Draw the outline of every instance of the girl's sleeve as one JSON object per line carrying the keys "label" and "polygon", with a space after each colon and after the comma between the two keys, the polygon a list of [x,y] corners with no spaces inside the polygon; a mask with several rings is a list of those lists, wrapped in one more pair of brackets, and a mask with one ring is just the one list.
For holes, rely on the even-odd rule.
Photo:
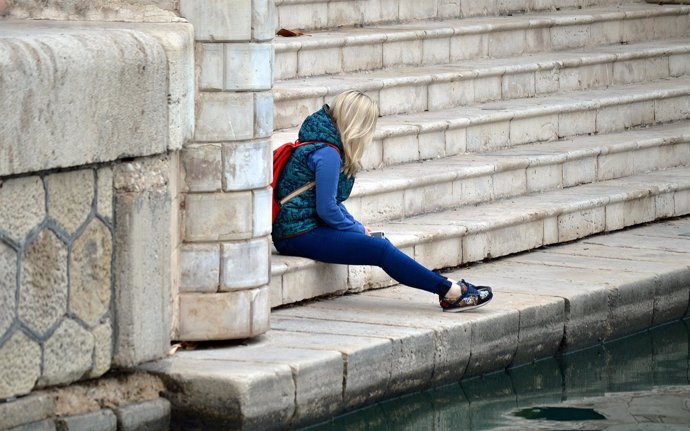
{"label": "girl's sleeve", "polygon": [[342,204],[338,204],[336,199],[338,182],[342,163],[339,153],[333,147],[328,146],[315,151],[311,154],[308,161],[309,167],[315,172],[316,178],[316,208],[319,218],[328,226],[334,229],[364,233],[364,227],[352,217]]}

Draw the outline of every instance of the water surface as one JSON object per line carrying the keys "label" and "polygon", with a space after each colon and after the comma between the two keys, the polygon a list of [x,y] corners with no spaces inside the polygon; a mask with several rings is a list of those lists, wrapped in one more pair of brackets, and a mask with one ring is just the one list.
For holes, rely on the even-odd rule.
{"label": "water surface", "polygon": [[[311,431],[333,431],[434,430],[439,431],[462,430],[491,430],[515,424],[519,418],[511,415],[517,412],[545,406],[555,407],[565,401],[569,403],[613,393],[637,391],[645,394],[654,388],[670,386],[690,386],[690,358],[689,349],[690,319],[660,327],[588,349],[518,367],[477,378],[470,379],[373,405],[307,429]],[[569,429],[568,428],[547,428],[538,429]],[[559,411],[567,416],[568,411]]]}

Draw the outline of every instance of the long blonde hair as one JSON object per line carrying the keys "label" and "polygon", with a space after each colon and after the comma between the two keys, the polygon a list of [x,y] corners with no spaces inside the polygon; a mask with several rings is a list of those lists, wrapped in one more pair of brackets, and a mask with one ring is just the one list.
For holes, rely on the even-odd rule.
{"label": "long blonde hair", "polygon": [[348,90],[336,96],[330,110],[330,114],[338,129],[343,144],[344,156],[343,172],[351,178],[361,169],[361,161],[365,146],[372,140],[379,113],[379,108],[368,96],[358,91]]}

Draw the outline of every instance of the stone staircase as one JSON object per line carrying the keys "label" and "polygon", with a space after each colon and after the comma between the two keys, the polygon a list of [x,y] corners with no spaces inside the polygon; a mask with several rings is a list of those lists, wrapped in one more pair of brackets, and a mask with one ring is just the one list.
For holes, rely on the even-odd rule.
{"label": "stone staircase", "polygon": [[[279,27],[308,29],[308,35],[275,40],[274,146],[295,139],[298,125],[307,116],[344,89],[359,89],[378,101],[382,116],[352,195],[346,204],[351,212],[372,228],[385,231],[389,239],[423,264],[438,270],[567,241],[690,212],[690,6],[607,0],[417,1],[386,2],[357,0],[327,1],[277,0]],[[337,266],[273,254],[270,304],[274,307],[324,295],[391,285],[393,281],[378,268]]]}

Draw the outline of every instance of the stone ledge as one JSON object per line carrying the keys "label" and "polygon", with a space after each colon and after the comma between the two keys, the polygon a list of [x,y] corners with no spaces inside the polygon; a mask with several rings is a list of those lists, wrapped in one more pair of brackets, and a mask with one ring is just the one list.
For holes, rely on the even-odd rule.
{"label": "stone ledge", "polygon": [[[240,346],[182,352],[164,360],[143,365],[148,370],[163,375],[176,413],[181,417],[190,415],[200,423],[231,423],[234,429],[251,429],[259,425],[283,428],[312,423],[373,401],[499,370],[556,354],[561,349],[569,351],[685,317],[690,299],[690,269],[687,264],[690,253],[690,239],[682,234],[690,233],[690,217],[683,218],[593,238],[566,245],[458,270],[446,275],[493,285],[496,298],[489,306],[469,313],[442,313],[434,296],[402,286],[316,302],[274,311],[271,331]],[[305,408],[310,401],[330,399],[329,407]],[[313,381],[328,382],[322,385],[308,384]],[[650,291],[650,279],[656,286]]]}
{"label": "stone ledge", "polygon": [[0,66],[3,71],[0,81],[0,113],[4,121],[0,136],[0,176],[113,161],[120,158],[151,155],[181,148],[184,141],[192,136],[194,121],[193,32],[190,24],[135,24],[94,22],[46,22],[5,20],[0,28]]}

